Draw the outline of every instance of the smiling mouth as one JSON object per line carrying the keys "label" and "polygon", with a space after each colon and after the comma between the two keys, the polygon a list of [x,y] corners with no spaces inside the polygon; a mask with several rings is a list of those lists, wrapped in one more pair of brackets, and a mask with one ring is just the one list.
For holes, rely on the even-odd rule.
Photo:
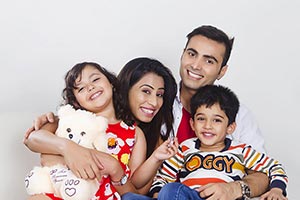
{"label": "smiling mouth", "polygon": [[203,75],[200,75],[192,72],[188,70],[187,69],[187,74],[191,77],[195,79],[200,79],[204,77]]}
{"label": "smiling mouth", "polygon": [[103,93],[99,91],[100,92],[97,92],[92,95],[91,95],[90,99],[93,100],[98,97]]}
{"label": "smiling mouth", "polygon": [[145,113],[149,115],[153,115],[155,110],[151,109],[143,108],[141,108],[141,110],[144,114]]}

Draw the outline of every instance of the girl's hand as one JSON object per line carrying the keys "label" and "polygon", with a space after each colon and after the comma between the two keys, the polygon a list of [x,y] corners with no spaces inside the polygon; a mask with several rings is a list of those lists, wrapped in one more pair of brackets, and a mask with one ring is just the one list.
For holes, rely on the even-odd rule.
{"label": "girl's hand", "polygon": [[172,157],[177,153],[178,149],[178,141],[176,137],[172,139],[168,138],[169,139],[165,141],[153,152],[153,156],[159,161],[162,161],[168,159]]}
{"label": "girl's hand", "polygon": [[272,189],[264,194],[259,198],[262,200],[266,200],[270,199],[275,200],[287,200],[288,198],[284,196],[281,189],[279,188],[272,188]]}
{"label": "girl's hand", "polygon": [[68,142],[63,152],[63,156],[66,164],[69,168],[77,177],[85,179],[92,179],[96,178],[101,181],[101,174],[100,170],[103,170],[103,166],[100,161],[100,159],[96,160],[95,159],[97,151],[92,149],[85,148],[71,141],[69,142]]}

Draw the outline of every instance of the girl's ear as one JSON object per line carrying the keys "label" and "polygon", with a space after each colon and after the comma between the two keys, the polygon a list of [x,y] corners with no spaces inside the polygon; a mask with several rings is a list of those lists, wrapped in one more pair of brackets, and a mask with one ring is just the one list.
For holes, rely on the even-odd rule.
{"label": "girl's ear", "polygon": [[231,123],[229,126],[228,124],[227,130],[227,134],[232,134],[236,128],[236,123],[235,122]]}
{"label": "girl's ear", "polygon": [[190,125],[193,131],[195,131],[194,126],[194,122],[193,118],[190,118]]}

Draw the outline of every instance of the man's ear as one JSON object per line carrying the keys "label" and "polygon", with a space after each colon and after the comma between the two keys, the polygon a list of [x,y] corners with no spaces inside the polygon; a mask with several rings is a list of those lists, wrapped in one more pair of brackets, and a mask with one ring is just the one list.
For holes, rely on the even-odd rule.
{"label": "man's ear", "polygon": [[217,78],[217,80],[220,80],[225,74],[228,68],[228,65],[224,65],[226,66],[223,66],[220,70],[219,74]]}
{"label": "man's ear", "polygon": [[231,123],[229,126],[228,124],[227,130],[227,134],[232,134],[236,128],[236,123],[235,122]]}
{"label": "man's ear", "polygon": [[193,118],[190,118],[190,125],[193,131],[195,131],[194,126],[194,122]]}

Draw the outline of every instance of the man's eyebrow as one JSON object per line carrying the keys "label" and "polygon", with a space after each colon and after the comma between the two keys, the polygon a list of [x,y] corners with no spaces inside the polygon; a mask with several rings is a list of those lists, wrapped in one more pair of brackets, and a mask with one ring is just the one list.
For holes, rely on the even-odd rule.
{"label": "man's eyebrow", "polygon": [[198,52],[193,48],[187,48],[186,51],[191,51],[196,54],[198,54]]}
{"label": "man's eyebrow", "polygon": [[214,56],[210,55],[204,55],[202,56],[206,58],[213,59],[216,63],[220,63],[218,61]]}

